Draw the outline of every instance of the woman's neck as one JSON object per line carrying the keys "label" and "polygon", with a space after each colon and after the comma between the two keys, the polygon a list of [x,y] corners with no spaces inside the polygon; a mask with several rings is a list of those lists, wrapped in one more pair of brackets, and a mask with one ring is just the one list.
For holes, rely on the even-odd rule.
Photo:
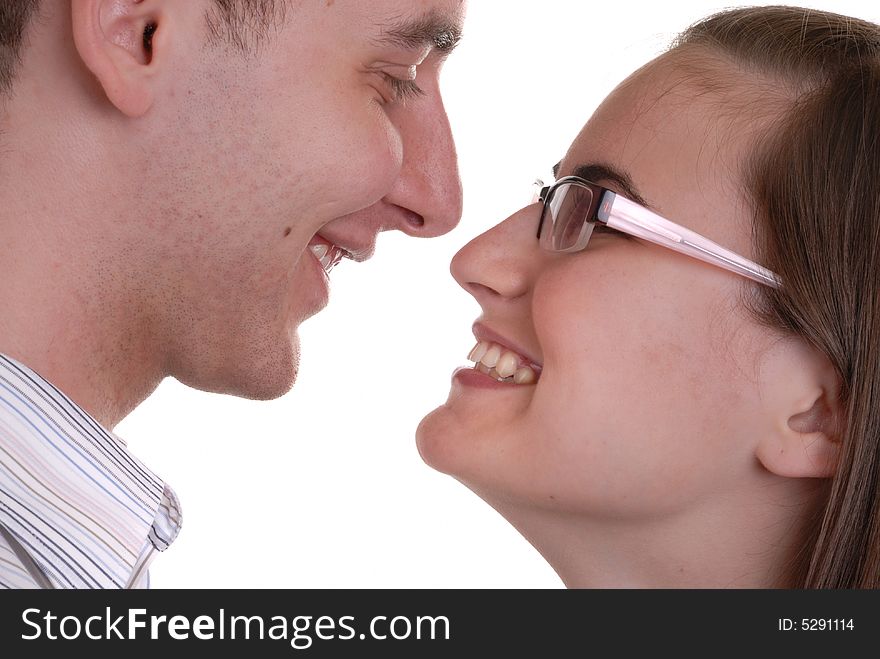
{"label": "woman's neck", "polygon": [[[778,489],[761,489],[741,496],[725,497],[694,504],[687,509],[661,515],[621,519],[508,502],[492,504],[538,550],[569,588],[770,588],[786,586],[786,574],[791,560],[804,538],[807,519],[817,491],[816,482],[804,479],[777,481]],[[779,505],[768,505],[767,496],[779,501]]]}

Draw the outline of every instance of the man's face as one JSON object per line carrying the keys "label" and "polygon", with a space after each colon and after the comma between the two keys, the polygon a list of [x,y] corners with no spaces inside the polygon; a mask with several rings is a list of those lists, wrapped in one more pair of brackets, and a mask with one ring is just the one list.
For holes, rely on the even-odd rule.
{"label": "man's face", "polygon": [[[344,253],[359,261],[372,253],[378,232],[396,228],[415,236],[436,236],[451,230],[460,219],[462,199],[454,146],[438,85],[439,72],[463,18],[464,0],[387,0],[291,3],[285,20],[248,56],[221,45],[209,46],[205,27],[200,38],[172,46],[183,62],[158,99],[139,139],[148,157],[133,208],[131,244],[122,247],[131,257],[131,276],[148,283],[143,297],[170,374],[195,387],[255,398],[273,398],[286,392],[295,380],[298,362],[297,326],[327,304],[328,278],[322,263]],[[191,16],[193,32],[213,0],[204,0]]]}

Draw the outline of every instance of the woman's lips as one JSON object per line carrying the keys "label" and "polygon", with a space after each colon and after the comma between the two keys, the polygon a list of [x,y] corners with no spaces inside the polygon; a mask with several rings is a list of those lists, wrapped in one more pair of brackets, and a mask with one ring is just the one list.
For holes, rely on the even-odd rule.
{"label": "woman's lips", "polygon": [[474,363],[474,370],[503,384],[525,386],[537,383],[542,371],[542,365],[515,343],[482,322],[478,322],[473,325],[473,332],[478,341],[467,357]]}
{"label": "woman's lips", "polygon": [[540,367],[530,362],[526,358],[502,345],[486,341],[479,341],[469,355],[468,360],[475,362],[474,369],[501,382],[510,383],[518,385],[531,385],[538,381],[540,374]]}
{"label": "woman's lips", "polygon": [[499,390],[505,389],[510,390],[518,387],[509,383],[500,381],[471,367],[459,367],[453,374],[453,382],[457,382],[465,386],[482,389]]}
{"label": "woman's lips", "polygon": [[526,358],[499,344],[480,340],[470,353],[469,359],[475,363],[472,368],[463,367],[456,370],[453,375],[453,381],[457,381],[464,385],[485,389],[508,389],[534,386],[539,380],[541,372],[540,366],[526,360]]}
{"label": "woman's lips", "polygon": [[513,339],[505,336],[494,330],[483,322],[475,322],[472,328],[473,334],[479,342],[493,343],[501,346],[502,350],[506,350],[514,353],[521,357],[521,363],[531,366],[535,371],[539,373],[542,367],[541,361],[533,354],[529,350],[527,346],[521,345]]}

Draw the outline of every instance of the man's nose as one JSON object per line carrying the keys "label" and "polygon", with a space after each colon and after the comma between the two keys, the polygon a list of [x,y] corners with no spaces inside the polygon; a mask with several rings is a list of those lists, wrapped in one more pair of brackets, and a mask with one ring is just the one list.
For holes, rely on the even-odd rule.
{"label": "man's nose", "polygon": [[399,113],[398,124],[403,144],[403,160],[399,176],[385,200],[399,208],[399,220],[394,227],[410,235],[418,237],[434,237],[447,233],[458,224],[462,213],[462,189],[459,175],[456,150],[448,118],[440,97],[432,102],[417,102],[414,107],[404,109]]}

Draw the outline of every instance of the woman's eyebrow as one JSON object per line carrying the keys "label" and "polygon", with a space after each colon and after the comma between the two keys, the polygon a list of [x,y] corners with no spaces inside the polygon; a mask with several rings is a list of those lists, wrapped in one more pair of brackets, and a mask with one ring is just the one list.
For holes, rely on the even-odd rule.
{"label": "woman's eyebrow", "polygon": [[[638,190],[628,172],[606,163],[585,163],[575,167],[571,174],[595,183],[601,183],[606,182],[615,184],[621,191],[624,196],[637,203],[648,208],[653,207]],[[553,168],[553,176],[557,179],[561,163],[557,163]]]}

